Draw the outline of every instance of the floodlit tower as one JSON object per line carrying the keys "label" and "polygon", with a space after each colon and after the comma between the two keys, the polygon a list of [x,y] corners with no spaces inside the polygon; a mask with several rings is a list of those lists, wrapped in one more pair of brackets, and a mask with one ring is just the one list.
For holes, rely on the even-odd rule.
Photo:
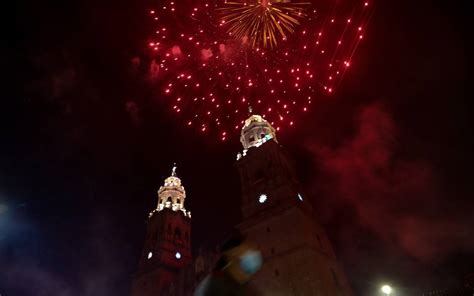
{"label": "floodlit tower", "polygon": [[144,247],[139,262],[139,267],[137,272],[134,277],[132,287],[132,296],[151,296],[162,295],[168,288],[171,283],[175,281],[180,271],[192,261],[191,254],[190,231],[191,233],[191,213],[185,209],[184,204],[186,196],[185,190],[176,174],[176,164],[172,170],[171,176],[165,179],[164,185],[159,188],[158,193],[158,201],[157,206],[149,215],[146,235]]}
{"label": "floodlit tower", "polygon": [[241,180],[243,221],[239,226],[240,230],[259,246],[264,257],[264,265],[252,281],[264,295],[280,296],[295,295],[303,296],[310,295],[331,295],[348,296],[353,294],[343,271],[339,265],[330,243],[323,228],[316,218],[307,195],[303,192],[289,156],[277,141],[275,130],[264,118],[258,115],[251,115],[245,122],[240,138],[244,151],[238,154],[236,164]]}

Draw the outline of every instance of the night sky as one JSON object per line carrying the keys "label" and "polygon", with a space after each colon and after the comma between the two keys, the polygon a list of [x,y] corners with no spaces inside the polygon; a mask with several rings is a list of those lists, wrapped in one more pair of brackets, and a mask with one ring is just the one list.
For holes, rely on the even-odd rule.
{"label": "night sky", "polygon": [[[147,1],[99,1],[18,1],[6,14],[1,51],[2,85],[0,165],[0,295],[129,295],[132,274],[136,267],[143,242],[147,215],[156,205],[156,191],[170,173],[173,162],[178,163],[178,173],[187,191],[186,207],[193,212],[193,246],[218,244],[239,220],[239,180],[234,164],[236,153],[242,150],[237,135],[225,143],[181,126],[163,105],[159,94],[132,65],[135,57],[146,61],[145,44],[148,32],[146,17]],[[421,1],[378,1],[372,21],[348,73],[335,95],[319,98],[317,107],[300,119],[295,128],[278,133],[279,141],[295,158],[302,183],[311,199],[355,290],[358,295],[376,295],[381,283],[390,283],[402,295],[416,295],[422,291],[459,285],[463,276],[474,271],[473,137],[473,110],[468,78],[468,67],[471,57],[468,4]]]}

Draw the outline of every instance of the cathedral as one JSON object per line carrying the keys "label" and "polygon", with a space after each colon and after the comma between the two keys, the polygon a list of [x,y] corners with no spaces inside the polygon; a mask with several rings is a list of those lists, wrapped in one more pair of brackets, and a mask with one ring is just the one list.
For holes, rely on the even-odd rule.
{"label": "cathedral", "polygon": [[[241,132],[240,140],[243,146],[243,151],[237,155],[236,166],[240,176],[242,221],[236,227],[252,241],[257,244],[262,253],[264,261],[262,268],[251,281],[265,296],[307,296],[311,295],[330,296],[351,296],[352,291],[345,275],[339,264],[324,230],[316,218],[308,198],[304,193],[299,183],[290,158],[284,148],[279,144],[275,130],[265,119],[258,115],[251,115],[245,122]],[[174,166],[171,174],[158,191],[158,206],[150,213],[144,246],[132,284],[132,296],[191,296],[196,286],[211,270],[219,255],[217,250],[209,250],[192,256],[190,236],[191,230],[191,212],[185,209],[185,191]]]}

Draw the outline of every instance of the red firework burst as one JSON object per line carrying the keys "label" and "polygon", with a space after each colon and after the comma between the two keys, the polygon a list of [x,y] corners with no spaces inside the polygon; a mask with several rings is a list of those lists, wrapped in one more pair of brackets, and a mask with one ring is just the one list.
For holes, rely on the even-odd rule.
{"label": "red firework burst", "polygon": [[294,28],[294,33],[282,36],[273,48],[260,48],[248,43],[247,37],[234,38],[223,20],[222,11],[226,4],[221,0],[201,0],[176,2],[172,0],[150,11],[150,15],[155,25],[155,33],[148,43],[154,59],[150,68],[163,96],[183,123],[189,126],[198,128],[203,133],[214,132],[224,141],[232,131],[239,129],[248,115],[248,107],[251,106],[255,112],[262,115],[278,130],[285,126],[293,126],[300,114],[309,110],[317,97],[331,94],[338,85],[351,63],[354,54],[362,38],[371,14],[370,3],[358,0],[336,5],[315,1],[305,4],[304,16]]}

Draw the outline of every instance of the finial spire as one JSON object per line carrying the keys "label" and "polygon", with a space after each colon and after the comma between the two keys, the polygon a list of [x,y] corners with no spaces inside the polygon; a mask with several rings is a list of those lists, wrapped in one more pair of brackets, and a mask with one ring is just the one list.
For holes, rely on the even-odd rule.
{"label": "finial spire", "polygon": [[175,177],[176,177],[176,171],[177,167],[175,162],[173,165],[172,172],[172,176]]}
{"label": "finial spire", "polygon": [[253,109],[251,105],[249,103],[248,109],[249,115],[252,115],[253,111]]}

